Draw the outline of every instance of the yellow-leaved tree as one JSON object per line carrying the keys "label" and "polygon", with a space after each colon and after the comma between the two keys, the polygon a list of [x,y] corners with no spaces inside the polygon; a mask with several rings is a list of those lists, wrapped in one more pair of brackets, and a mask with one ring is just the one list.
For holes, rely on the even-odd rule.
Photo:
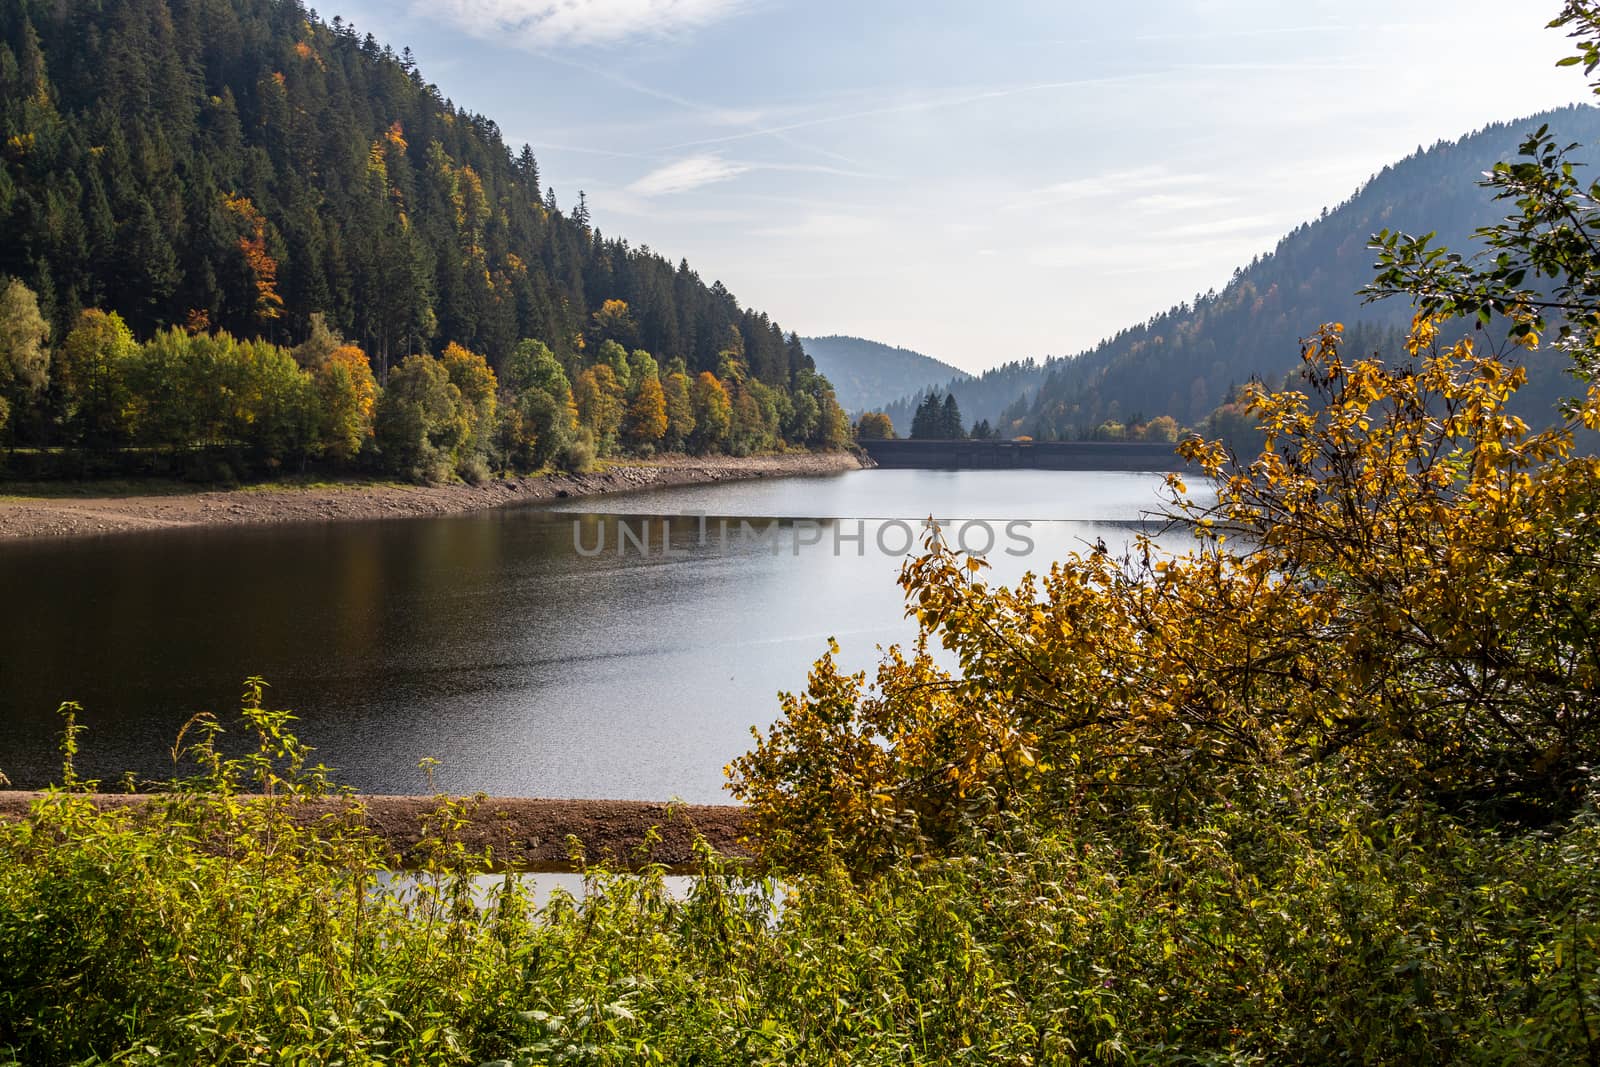
{"label": "yellow-leaved tree", "polygon": [[592,433],[602,454],[610,451],[623,420],[625,392],[609,364],[601,363],[584,370],[579,376],[573,390],[573,395],[581,424]]}
{"label": "yellow-leaved tree", "polygon": [[628,407],[627,420],[627,431],[630,442],[637,447],[653,448],[661,442],[668,429],[668,416],[665,394],[657,375],[645,376],[638,384],[636,392]]}
{"label": "yellow-leaved tree", "polygon": [[[1007,810],[1196,827],[1237,799],[1302,796],[1298,782],[1338,782],[1347,804],[1339,832],[1381,834],[1400,811],[1443,824],[1481,823],[1497,834],[1578,826],[1600,791],[1600,461],[1575,441],[1600,429],[1600,180],[1587,181],[1549,127],[1539,128],[1481,183],[1513,210],[1475,235],[1482,252],[1455,256],[1423,237],[1383,231],[1373,241],[1380,268],[1367,297],[1407,296],[1417,309],[1404,350],[1346,363],[1339,324],[1324,325],[1302,346],[1304,390],[1238,390],[1209,428],[1242,451],[1194,436],[1177,446],[1216,493],[1195,498],[1172,476],[1168,532],[1193,533],[1191,550],[1164,553],[1154,536],[1138,535],[1125,555],[1076,553],[1006,588],[988,583],[985,562],[953,552],[935,535],[900,578],[919,634],[910,650],[890,649],[873,681],[840,672],[831,652],[817,663],[805,692],[784,697],[782,718],[729,768],[731,791],[751,808],[753,841],[778,864],[848,863],[861,870],[953,840],[979,817]],[[1507,410],[1548,332],[1570,365],[1577,392],[1535,430]],[[1600,3],[1569,0],[1551,26],[1568,29],[1578,48],[1561,66],[1582,66],[1600,95]]]}
{"label": "yellow-leaved tree", "polygon": [[136,353],[137,345],[130,330],[119,315],[95,309],[85,309],[65,339],[55,360],[56,380],[66,402],[69,420],[85,445],[104,446],[119,444],[128,437],[131,404],[126,381],[126,368]]}
{"label": "yellow-leaved tree", "polygon": [[[1378,794],[1523,820],[1556,818],[1583,803],[1600,742],[1600,460],[1572,453],[1575,427],[1600,428],[1600,389],[1589,389],[1564,424],[1536,433],[1504,410],[1526,373],[1512,361],[1478,353],[1470,339],[1441,348],[1438,319],[1420,316],[1398,361],[1342,361],[1339,325],[1325,326],[1302,351],[1309,392],[1249,390],[1245,401],[1267,437],[1261,455],[1239,461],[1220,443],[1191,438],[1179,448],[1216,485],[1215,503],[1191,499],[1181,479],[1171,476],[1172,520],[1194,531],[1194,549],[1165,554],[1144,534],[1122,558],[1100,551],[1072,555],[1006,589],[987,583],[985,561],[957,554],[935,536],[901,576],[920,635],[912,650],[890,650],[869,689],[864,675],[842,675],[830,654],[818,662],[805,693],[784,698],[782,719],[730,768],[732,792],[751,808],[755,837],[774,860],[809,863],[829,854],[870,869],[902,849],[936,847],[973,814],[1017,807],[1151,808],[1170,818],[1228,796],[1245,777],[1282,763],[1332,767]],[[943,670],[930,651],[937,643],[956,667]]]}
{"label": "yellow-leaved tree", "polygon": [[732,404],[726,388],[716,375],[702,371],[689,386],[693,425],[689,443],[692,449],[698,453],[713,451],[725,441],[731,424]]}
{"label": "yellow-leaved tree", "polygon": [[317,365],[314,374],[319,401],[321,445],[328,455],[342,463],[355,458],[373,435],[378,388],[367,356],[358,346],[345,344],[334,349]]}
{"label": "yellow-leaved tree", "polygon": [[892,422],[887,414],[880,412],[867,412],[861,415],[856,427],[856,437],[860,440],[883,440],[892,439],[896,436]]}

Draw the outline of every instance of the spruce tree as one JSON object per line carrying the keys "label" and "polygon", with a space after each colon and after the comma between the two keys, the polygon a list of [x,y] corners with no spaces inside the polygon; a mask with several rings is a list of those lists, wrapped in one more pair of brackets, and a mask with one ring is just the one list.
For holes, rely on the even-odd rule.
{"label": "spruce tree", "polygon": [[954,393],[947,393],[939,413],[939,436],[949,439],[961,439],[965,437],[961,415]]}
{"label": "spruce tree", "polygon": [[929,392],[917,406],[912,423],[910,437],[915,440],[933,439],[940,436],[940,428],[941,408],[938,394]]}

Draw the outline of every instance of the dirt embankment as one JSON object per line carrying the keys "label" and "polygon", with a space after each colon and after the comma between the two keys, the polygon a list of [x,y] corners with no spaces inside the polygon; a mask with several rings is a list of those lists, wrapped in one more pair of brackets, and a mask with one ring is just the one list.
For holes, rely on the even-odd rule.
{"label": "dirt embankment", "polygon": [[[746,827],[746,811],[739,806],[681,805],[647,802],[480,797],[459,799],[465,822],[452,836],[473,851],[490,850],[495,868],[524,871],[572,870],[568,838],[576,838],[588,863],[602,861],[618,867],[635,867],[641,860],[664,865],[674,872],[692,872],[698,864],[694,846],[699,838],[727,857],[744,857],[749,854],[739,840]],[[327,819],[366,827],[382,841],[398,866],[417,864],[426,826],[440,806],[439,798],[412,796],[357,796],[285,801],[297,821],[310,825]],[[30,804],[41,794],[25,791],[0,791],[0,821],[28,818]],[[142,795],[99,794],[93,799],[100,808],[143,807],[162,798]],[[658,836],[647,855],[641,851],[652,828]]]}
{"label": "dirt embankment", "polygon": [[619,463],[589,474],[553,474],[495,480],[480,486],[461,484],[422,486],[359,482],[205,491],[166,487],[170,491],[96,496],[91,482],[83,487],[84,495],[60,485],[35,494],[8,495],[7,487],[0,483],[0,539],[96,535],[162,528],[428,516],[456,514],[509,505],[600,494],[754,478],[825,474],[861,468],[863,461],[849,453],[796,453],[742,458],[665,456],[648,462]]}

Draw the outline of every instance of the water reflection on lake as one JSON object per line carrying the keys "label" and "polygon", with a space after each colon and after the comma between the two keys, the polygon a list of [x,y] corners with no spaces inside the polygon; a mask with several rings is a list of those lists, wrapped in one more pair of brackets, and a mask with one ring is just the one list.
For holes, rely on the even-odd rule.
{"label": "water reflection on lake", "polygon": [[[723,802],[722,766],[749,745],[749,727],[773,720],[778,690],[803,687],[807,669],[834,635],[846,669],[871,668],[879,646],[911,636],[896,582],[908,531],[922,519],[982,520],[993,528],[995,574],[1004,581],[1099,540],[1118,548],[1159,504],[1160,476],[1130,473],[895,470],[674,489],[445,518],[277,527],[163,531],[86,541],[16,543],[0,547],[0,721],[6,724],[0,768],[19,785],[37,785],[56,776],[56,705],[65,698],[85,704],[82,770],[111,778],[129,767],[151,777],[171,774],[167,751],[180,725],[197,709],[229,713],[248,674],[268,678],[272,705],[297,709],[301,733],[345,782],[367,792],[425,792],[417,759],[437,756],[441,789],[513,795]],[[1023,555],[1005,527],[1015,521],[1033,547]],[[982,527],[973,525],[967,543],[982,548]]]}

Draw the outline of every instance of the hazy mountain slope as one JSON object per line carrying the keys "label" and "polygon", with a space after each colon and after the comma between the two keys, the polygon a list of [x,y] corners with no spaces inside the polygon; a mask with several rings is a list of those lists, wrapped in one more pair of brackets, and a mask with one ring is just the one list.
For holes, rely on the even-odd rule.
{"label": "hazy mountain slope", "polygon": [[[1371,280],[1374,255],[1367,247],[1369,236],[1384,228],[1438,233],[1440,240],[1459,250],[1469,248],[1471,231],[1506,214],[1477,181],[1497,161],[1512,158],[1523,136],[1547,122],[1562,140],[1590,145],[1600,140],[1600,108],[1574,107],[1488,127],[1456,141],[1436,144],[1382,170],[1346,202],[1283,237],[1275,250],[1240,269],[1225,287],[1121,332],[1076,358],[1049,361],[1028,393],[1014,398],[1003,418],[1003,431],[1066,438],[1083,436],[1104,421],[1170,414],[1184,425],[1196,425],[1223,401],[1229,389],[1255,376],[1274,381],[1298,367],[1298,340],[1325,321],[1342,321],[1349,327],[1353,349],[1394,351],[1393,335],[1409,321],[1410,307],[1399,299],[1364,306],[1355,293]],[[1546,405],[1567,387],[1558,370],[1565,362],[1552,354],[1535,366],[1527,401]]]}
{"label": "hazy mountain slope", "polygon": [[[985,420],[993,425],[998,423],[1004,411],[1022,398],[1031,397],[1043,381],[1050,368],[1060,360],[1053,358],[1042,363],[1032,359],[1011,362],[988,370],[978,376],[960,375],[932,385],[938,392],[954,394],[966,425]],[[929,389],[921,388],[917,392],[903,396],[884,408],[899,433],[907,432],[916,409]]]}
{"label": "hazy mountain slope", "polygon": [[813,359],[817,368],[834,386],[839,402],[850,412],[878,410],[910,393],[936,383],[969,377],[957,368],[932,357],[910,350],[856,337],[833,335],[802,338],[805,350]]}

